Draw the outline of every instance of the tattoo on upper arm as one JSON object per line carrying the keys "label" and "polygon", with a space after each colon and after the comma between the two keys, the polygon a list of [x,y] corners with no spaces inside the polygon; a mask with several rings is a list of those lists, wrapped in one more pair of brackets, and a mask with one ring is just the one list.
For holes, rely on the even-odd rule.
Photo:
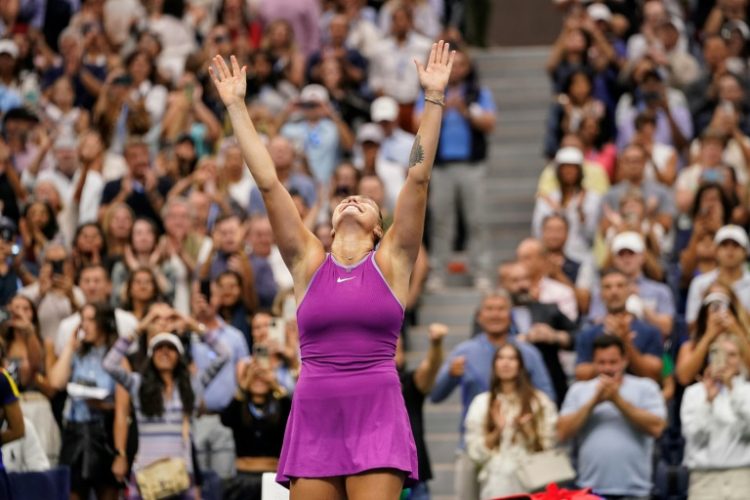
{"label": "tattoo on upper arm", "polygon": [[416,135],[410,154],[409,161],[409,168],[410,168],[424,161],[424,152],[423,148],[420,143],[420,136]]}

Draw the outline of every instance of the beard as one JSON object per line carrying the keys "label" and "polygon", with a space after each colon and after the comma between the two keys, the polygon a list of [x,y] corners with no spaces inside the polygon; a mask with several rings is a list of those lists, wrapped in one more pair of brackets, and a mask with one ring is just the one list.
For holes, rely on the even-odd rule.
{"label": "beard", "polygon": [[513,302],[513,305],[518,306],[523,306],[531,304],[534,300],[530,293],[528,289],[522,289],[514,293],[511,293],[511,298]]}

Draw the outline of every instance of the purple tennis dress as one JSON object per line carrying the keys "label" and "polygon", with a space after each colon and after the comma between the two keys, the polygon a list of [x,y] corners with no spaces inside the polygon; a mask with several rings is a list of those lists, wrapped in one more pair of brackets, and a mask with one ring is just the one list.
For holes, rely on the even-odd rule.
{"label": "purple tennis dress", "polygon": [[329,254],[315,273],[297,312],[302,365],[283,442],[276,480],[287,487],[291,478],[315,478],[352,475],[372,469],[387,468],[405,471],[409,484],[417,479],[417,454],[394,360],[395,351],[404,311],[379,270],[372,251],[365,259],[351,266],[341,265]]}

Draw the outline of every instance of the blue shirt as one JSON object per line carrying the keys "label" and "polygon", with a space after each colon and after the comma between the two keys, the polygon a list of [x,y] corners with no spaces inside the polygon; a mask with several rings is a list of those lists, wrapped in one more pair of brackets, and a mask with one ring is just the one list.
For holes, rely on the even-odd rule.
{"label": "blue shirt", "polygon": [[270,310],[278,291],[278,286],[275,280],[272,268],[267,258],[251,254],[250,261],[253,271],[255,290],[258,296],[260,308]]}
{"label": "blue shirt", "polygon": [[[471,156],[472,134],[470,122],[456,108],[446,107],[443,113],[442,123],[440,133],[440,140],[438,144],[439,152],[438,156],[446,160],[454,160],[458,161],[469,160]],[[494,113],[496,109],[491,92],[486,88],[481,88],[476,103],[486,112]],[[449,87],[446,91],[446,101],[454,92],[464,96],[466,92],[466,84],[456,87]],[[418,99],[415,108],[415,113],[420,114],[424,108],[424,94],[422,93]]]}
{"label": "blue shirt", "polygon": [[[292,173],[284,184],[288,191],[296,190],[303,198],[308,208],[312,206],[315,202],[317,197],[316,188],[313,180],[306,175],[297,173]],[[263,201],[261,192],[255,184],[251,189],[248,208],[248,213],[250,216],[257,215],[265,215],[267,212]]]}
{"label": "blue shirt", "polygon": [[[115,385],[115,381],[104,369],[102,362],[108,349],[106,346],[93,347],[83,356],[77,353],[73,356],[70,382],[73,383],[107,389],[109,394],[105,401],[113,401]],[[66,407],[64,416],[66,421],[82,423],[94,420],[97,412],[92,412],[86,400],[69,397],[69,403]]]}
{"label": "blue shirt", "polygon": [[[598,493],[608,495],[649,496],[652,485],[652,458],[654,438],[633,426],[612,402],[606,401],[597,405],[574,439],[577,452],[577,482],[580,487],[590,487]],[[619,391],[620,397],[634,406],[666,419],[666,407],[659,386],[651,379],[624,375]],[[599,379],[575,382],[570,388],[560,411],[560,417],[573,414],[586,404],[594,397]]]}
{"label": "blue shirt", "polygon": [[313,174],[317,181],[327,185],[330,181],[339,159],[339,135],[335,123],[329,119],[324,119],[314,123],[304,121],[285,124],[280,131],[281,135],[290,139],[297,144],[301,144],[308,159],[308,163]]}
{"label": "blue shirt", "polygon": [[[637,319],[633,319],[630,325],[631,329],[636,335],[632,342],[639,353],[653,355],[661,359],[663,354],[663,345],[660,331],[655,327]],[[576,364],[589,363],[593,361],[593,344],[595,339],[600,336],[605,334],[603,324],[597,324],[581,331],[576,337]]]}
{"label": "blue shirt", "polygon": [[[242,333],[219,318],[217,318],[219,325],[215,330],[219,339],[228,347],[232,354],[231,360],[223,365],[220,371],[205,388],[203,392],[203,399],[206,409],[211,412],[220,412],[230,403],[236,391],[237,387],[235,372],[235,365],[238,360],[249,355],[249,349]],[[193,358],[199,372],[203,372],[218,355],[207,345],[203,342],[193,342],[191,347]]]}
{"label": "blue shirt", "polygon": [[[446,399],[457,386],[461,385],[462,414],[460,428],[462,447],[463,445],[464,421],[469,405],[476,395],[488,391],[493,367],[493,360],[497,347],[490,341],[485,333],[481,333],[468,340],[463,342],[456,346],[439,370],[434,387],[430,396],[432,402],[437,403]],[[527,371],[528,371],[533,385],[555,401],[556,395],[549,374],[539,351],[532,345],[508,337],[507,341],[519,348]],[[450,376],[449,370],[452,362],[458,356],[465,356],[465,368],[463,376],[459,377]]]}

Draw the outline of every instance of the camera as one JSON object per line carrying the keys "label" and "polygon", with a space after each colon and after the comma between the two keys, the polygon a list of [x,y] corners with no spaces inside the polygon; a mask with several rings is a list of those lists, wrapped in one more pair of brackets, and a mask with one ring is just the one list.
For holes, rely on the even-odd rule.
{"label": "camera", "polygon": [[50,260],[49,263],[50,263],[52,267],[52,271],[53,275],[63,275],[64,273],[64,267],[65,261],[61,259],[59,260]]}

